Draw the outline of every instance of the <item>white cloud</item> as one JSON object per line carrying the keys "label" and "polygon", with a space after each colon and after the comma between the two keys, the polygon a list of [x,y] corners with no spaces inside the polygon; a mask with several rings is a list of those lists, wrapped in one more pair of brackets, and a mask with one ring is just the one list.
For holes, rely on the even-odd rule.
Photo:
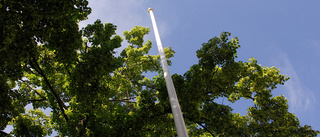
{"label": "white cloud", "polygon": [[309,45],[311,45],[311,48],[314,49],[315,54],[319,56],[320,56],[320,40],[315,40],[311,41]]}
{"label": "white cloud", "polygon": [[[89,0],[89,5],[92,9],[92,13],[88,16],[88,20],[83,21],[79,23],[80,27],[84,27],[88,24],[92,24],[95,20],[99,19],[103,22],[107,22],[112,23],[117,26],[117,34],[122,35],[124,30],[125,31],[131,30],[134,26],[139,26],[150,27],[152,32],[152,24],[149,13],[148,14],[148,9],[151,3],[147,3],[147,1],[135,0]],[[165,37],[170,34],[172,29],[177,26],[178,20],[175,15],[171,14],[165,15],[164,19],[160,20],[160,16],[163,17],[163,16],[159,15],[159,18],[157,18],[157,14],[161,14],[155,8],[155,14],[158,27],[159,31],[161,37]],[[148,36],[149,39],[154,37],[153,32],[152,33],[151,36]]]}
{"label": "white cloud", "polygon": [[280,73],[290,76],[290,79],[285,83],[284,87],[286,91],[289,94],[287,94],[289,101],[289,109],[295,113],[295,112],[302,111],[311,110],[315,107],[313,105],[316,101],[314,95],[311,90],[310,90],[306,87],[300,82],[299,77],[291,63],[289,58],[288,58],[287,54],[280,51],[278,51],[278,55],[276,63],[280,69]]}
{"label": "white cloud", "polygon": [[143,9],[142,4],[144,3],[139,2],[134,1],[136,0],[127,0],[125,1],[121,0],[117,1],[111,0],[89,0],[89,5],[92,9],[92,13],[89,15],[88,20],[80,23],[80,26],[84,26],[89,23],[93,23],[96,19],[101,19],[102,22],[109,22],[114,24],[118,26],[118,29],[123,31],[124,29],[128,30],[136,25],[146,25],[143,21],[143,13],[148,14],[147,9]]}
{"label": "white cloud", "polygon": [[[149,22],[146,22],[146,20],[147,19],[151,22],[148,16],[148,14],[147,9],[143,9],[142,5],[143,3],[142,2],[138,2],[135,0],[125,0],[127,1],[121,0],[89,0],[89,6],[92,10],[91,14],[89,14],[88,19],[79,23],[80,28],[84,27],[88,24],[90,24],[94,23],[97,19],[100,19],[102,23],[111,23],[117,26],[117,28],[116,33],[122,37],[123,37],[123,31],[127,31],[131,30],[134,26],[147,26]],[[116,50],[118,53],[128,45],[125,40],[123,44],[122,42],[122,47]],[[146,16],[146,19],[145,19],[142,17]]]}
{"label": "white cloud", "polygon": [[[156,45],[155,43],[152,25],[150,17],[148,10],[147,1],[131,0],[89,0],[89,5],[92,9],[92,13],[88,16],[88,20],[83,21],[79,23],[80,28],[84,27],[88,24],[91,24],[98,19],[99,19],[104,23],[108,22],[113,24],[117,26],[117,34],[123,37],[123,31],[130,31],[133,27],[138,26],[150,27],[151,31],[150,34],[145,36],[145,40],[150,39],[152,40],[154,45]],[[172,27],[167,21],[174,17],[168,15],[168,19],[164,20],[158,20],[156,18],[159,31],[161,38],[165,38],[167,36],[171,33],[170,31]],[[125,40],[122,44],[123,46],[115,51],[120,52],[128,45]],[[155,17],[157,14],[155,12]]]}

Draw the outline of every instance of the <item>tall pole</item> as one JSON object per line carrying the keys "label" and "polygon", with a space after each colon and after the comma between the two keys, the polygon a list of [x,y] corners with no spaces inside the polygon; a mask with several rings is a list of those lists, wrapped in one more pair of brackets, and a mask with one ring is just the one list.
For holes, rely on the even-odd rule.
{"label": "tall pole", "polygon": [[168,66],[165,55],[160,38],[158,30],[154,16],[152,7],[148,9],[148,11],[150,14],[151,19],[153,26],[154,31],[160,57],[166,83],[168,93],[170,101],[172,111],[176,128],[177,133],[179,137],[188,137],[188,133],[185,124],[180,107],[176,93],[172,80],[168,67]]}

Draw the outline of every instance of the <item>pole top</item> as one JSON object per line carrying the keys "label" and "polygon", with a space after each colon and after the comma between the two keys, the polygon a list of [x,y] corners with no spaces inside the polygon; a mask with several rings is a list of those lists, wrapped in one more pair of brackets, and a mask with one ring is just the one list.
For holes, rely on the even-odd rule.
{"label": "pole top", "polygon": [[149,7],[148,12],[150,12],[150,10],[154,11],[152,10],[154,9],[150,8]]}

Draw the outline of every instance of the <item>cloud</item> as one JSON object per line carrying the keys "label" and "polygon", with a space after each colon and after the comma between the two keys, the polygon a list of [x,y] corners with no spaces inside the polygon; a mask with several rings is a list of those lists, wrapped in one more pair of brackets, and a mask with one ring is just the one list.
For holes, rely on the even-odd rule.
{"label": "cloud", "polygon": [[311,47],[315,53],[315,55],[320,56],[320,40],[313,40],[308,44],[312,46]]}
{"label": "cloud", "polygon": [[[80,28],[84,27],[88,24],[91,24],[98,19],[100,19],[104,23],[108,22],[113,24],[117,26],[116,33],[122,37],[124,31],[128,31],[135,27],[135,26],[139,26],[150,27],[150,34],[145,36],[145,41],[149,39],[153,42],[154,47],[156,46],[155,39],[153,32],[152,24],[149,13],[148,14],[148,9],[151,5],[147,1],[131,0],[89,0],[89,6],[93,9],[87,20],[80,22],[79,25]],[[160,36],[162,39],[167,37],[172,33],[171,29],[178,24],[172,24],[171,20],[177,21],[174,16],[164,16],[167,18],[160,20],[160,15],[157,21],[157,11],[155,14],[158,28],[159,30]],[[121,47],[115,50],[119,54],[129,44],[124,40]]]}
{"label": "cloud", "polygon": [[277,59],[278,62],[275,64],[279,64],[278,66],[280,69],[281,73],[290,76],[290,78],[285,84],[284,86],[285,90],[289,93],[287,94],[289,101],[289,109],[294,112],[301,111],[311,110],[315,107],[313,105],[316,101],[315,97],[311,90],[304,86],[299,79],[299,77],[291,63],[286,53],[284,53],[278,50],[279,53]]}
{"label": "cloud", "polygon": [[139,2],[134,1],[136,0],[127,0],[125,1],[121,0],[117,1],[109,0],[89,0],[89,5],[92,9],[92,13],[88,16],[88,20],[85,21],[80,23],[80,26],[84,26],[89,23],[93,23],[96,19],[100,19],[103,22],[107,22],[112,23],[118,26],[118,29],[122,30],[134,27],[136,25],[146,25],[143,21],[143,16],[144,14],[148,14],[147,9],[143,9],[142,4],[144,3]]}
{"label": "cloud", "polygon": [[[84,27],[88,24],[92,24],[95,20],[99,19],[103,22],[108,22],[117,25],[117,34],[122,35],[124,31],[132,30],[131,29],[136,26],[143,26],[151,28],[151,36],[149,35],[145,38],[149,39],[154,38],[150,16],[148,12],[148,8],[153,4],[147,1],[133,0],[89,0],[89,5],[92,9],[92,13],[88,16],[88,20],[83,21],[79,23],[80,28]],[[178,25],[178,20],[175,16],[171,14],[165,15],[159,15],[159,18],[157,18],[157,13],[160,14],[155,8],[155,14],[158,27],[161,38],[163,38],[171,34],[171,30]]]}
{"label": "cloud", "polygon": [[[142,7],[143,6],[143,2],[138,2],[135,0],[125,0],[127,1],[121,0],[89,0],[89,6],[92,10],[91,14],[89,14],[88,19],[79,23],[79,27],[81,28],[86,26],[87,24],[91,24],[98,19],[99,19],[104,23],[111,23],[117,26],[117,28],[116,33],[121,36],[123,37],[123,32],[131,30],[133,27],[138,26],[147,26],[152,23],[151,22],[150,18],[149,18],[147,10]],[[119,52],[123,50],[128,44],[124,41],[125,42],[121,44],[125,46],[115,50]]]}

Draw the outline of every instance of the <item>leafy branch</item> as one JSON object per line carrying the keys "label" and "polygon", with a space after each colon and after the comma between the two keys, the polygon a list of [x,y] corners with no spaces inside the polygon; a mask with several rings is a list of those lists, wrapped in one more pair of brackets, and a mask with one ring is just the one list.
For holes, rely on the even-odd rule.
{"label": "leafy branch", "polygon": [[34,100],[36,101],[40,101],[47,100],[47,98],[46,97],[42,95],[30,85],[29,84],[28,85],[29,81],[21,80],[19,80],[25,83],[31,90],[36,91],[34,92],[38,95],[43,99],[39,100]]}
{"label": "leafy branch", "polygon": [[[118,101],[123,102],[134,103],[138,103],[135,101],[129,101],[136,98],[137,97],[135,97],[128,97],[130,98],[120,99],[113,99],[108,101]],[[153,93],[150,95],[157,95],[157,93]]]}
{"label": "leafy branch", "polygon": [[37,73],[41,75],[43,77],[46,84],[49,88],[55,97],[58,103],[60,109],[66,121],[68,122],[68,118],[66,114],[65,113],[64,108],[67,108],[64,104],[59,96],[55,91],[49,81],[45,74],[37,62],[33,57],[31,61],[30,59],[30,65],[35,69]]}
{"label": "leafy branch", "polygon": [[210,130],[200,123],[198,122],[196,122],[197,124],[201,126],[201,127],[207,131],[213,136],[215,136]]}
{"label": "leafy branch", "polygon": [[83,127],[80,131],[78,136],[80,137],[83,136],[84,133],[89,119],[89,118],[88,114],[84,119],[81,120],[79,124],[83,124]]}

